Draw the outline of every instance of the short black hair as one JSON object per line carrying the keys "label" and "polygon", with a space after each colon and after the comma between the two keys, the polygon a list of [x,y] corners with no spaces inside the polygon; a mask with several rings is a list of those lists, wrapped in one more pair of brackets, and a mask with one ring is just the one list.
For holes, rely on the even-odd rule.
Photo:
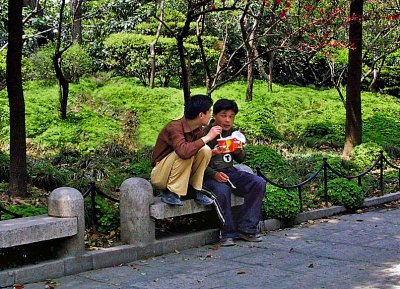
{"label": "short black hair", "polygon": [[211,98],[206,95],[202,95],[198,94],[200,95],[194,95],[187,100],[185,104],[184,110],[184,114],[185,118],[190,119],[194,119],[198,116],[200,112],[207,113],[210,109],[213,103]]}
{"label": "short black hair", "polygon": [[237,114],[239,110],[237,105],[235,101],[227,99],[220,99],[216,101],[213,107],[213,114],[215,115],[222,111],[223,110],[233,110],[235,114]]}

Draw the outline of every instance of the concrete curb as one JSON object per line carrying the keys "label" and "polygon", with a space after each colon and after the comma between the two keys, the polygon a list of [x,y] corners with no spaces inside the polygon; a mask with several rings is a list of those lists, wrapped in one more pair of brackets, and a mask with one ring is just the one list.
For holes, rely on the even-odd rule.
{"label": "concrete curb", "polygon": [[[190,248],[206,245],[218,241],[218,229],[212,229],[199,232],[179,235],[158,240],[151,244],[145,245],[123,245],[95,251],[86,251],[83,255],[47,261],[34,265],[29,265],[17,268],[6,270],[0,272],[0,287],[5,287],[17,284],[37,282],[53,278],[57,278],[82,272],[97,269],[119,265],[148,257],[156,256]],[[286,223],[276,219],[270,219],[260,222],[260,229],[265,231],[274,230],[310,220],[317,219],[347,212],[346,208],[339,206],[332,207],[300,213],[294,221],[290,223]],[[364,203],[364,207],[375,206],[397,200],[400,200],[400,192],[396,192],[380,197],[367,198]]]}

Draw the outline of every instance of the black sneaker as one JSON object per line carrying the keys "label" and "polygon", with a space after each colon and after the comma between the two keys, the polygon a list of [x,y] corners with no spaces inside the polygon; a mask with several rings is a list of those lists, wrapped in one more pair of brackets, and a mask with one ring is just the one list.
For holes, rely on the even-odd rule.
{"label": "black sneaker", "polygon": [[201,205],[211,205],[214,201],[210,198],[205,195],[200,191],[197,191],[196,189],[194,197],[195,202],[196,202]]}
{"label": "black sneaker", "polygon": [[165,190],[161,198],[162,201],[167,204],[177,206],[183,206],[183,204],[179,196],[175,193],[169,191],[169,190]]}

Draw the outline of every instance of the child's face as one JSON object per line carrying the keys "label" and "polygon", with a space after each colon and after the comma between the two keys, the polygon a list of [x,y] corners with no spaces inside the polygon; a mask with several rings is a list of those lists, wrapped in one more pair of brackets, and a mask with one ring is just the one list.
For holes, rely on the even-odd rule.
{"label": "child's face", "polygon": [[235,112],[232,110],[223,110],[213,116],[214,120],[215,120],[216,124],[220,125],[224,131],[227,131],[231,129],[234,123],[235,116]]}

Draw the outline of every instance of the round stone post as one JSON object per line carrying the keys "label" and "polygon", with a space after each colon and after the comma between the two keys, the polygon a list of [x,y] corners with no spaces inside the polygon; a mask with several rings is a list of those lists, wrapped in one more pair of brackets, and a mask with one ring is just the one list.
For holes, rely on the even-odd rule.
{"label": "round stone post", "polygon": [[120,210],[121,232],[121,240],[128,244],[143,245],[155,242],[155,223],[150,216],[150,205],[154,203],[153,189],[150,183],[145,179],[134,177],[126,180],[121,184],[120,191]]}
{"label": "round stone post", "polygon": [[69,218],[77,217],[77,235],[67,238],[60,243],[59,254],[60,257],[83,254],[84,250],[84,236],[85,232],[84,209],[84,203],[82,194],[76,189],[68,187],[63,187],[53,190],[51,193],[48,200],[48,215],[54,217]]}

